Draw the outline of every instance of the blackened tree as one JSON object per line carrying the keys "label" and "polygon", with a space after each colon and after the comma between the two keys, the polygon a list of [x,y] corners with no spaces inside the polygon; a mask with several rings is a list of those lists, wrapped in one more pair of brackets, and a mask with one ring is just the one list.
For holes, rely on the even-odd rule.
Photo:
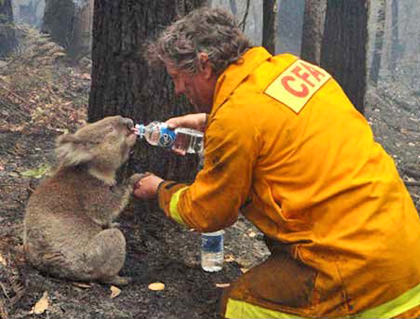
{"label": "blackened tree", "polygon": [[341,85],[356,108],[362,113],[364,112],[364,99],[366,90],[367,56],[367,46],[368,34],[367,30],[368,16],[368,2],[364,0],[342,1],[328,0],[321,54],[321,65],[334,76]]}
{"label": "blackened tree", "polygon": [[327,0],[306,0],[305,2],[304,19],[302,37],[301,53],[301,57],[305,60],[315,64],[320,65],[322,40],[324,28]]}
{"label": "blackened tree", "polygon": [[48,33],[55,42],[65,48],[71,59],[76,60],[82,57],[88,55],[90,52],[93,4],[93,0],[81,0],[77,1],[73,0],[46,0],[44,15],[43,17],[42,32]]}
{"label": "blackened tree", "polygon": [[262,44],[271,54],[275,54],[275,45],[276,25],[275,21],[276,21],[276,0],[263,0],[263,33]]}
{"label": "blackened tree", "polygon": [[17,41],[14,28],[13,21],[13,15],[12,11],[11,0],[0,0],[0,58],[5,57],[12,53],[17,46]]}
{"label": "blackened tree", "polygon": [[[128,0],[120,1],[95,1],[94,14],[92,53],[92,80],[88,114],[88,121],[96,121],[106,116],[118,114],[134,119],[138,123],[148,123],[154,120],[163,121],[174,116],[192,112],[192,108],[184,99],[176,98],[171,80],[164,70],[151,70],[143,55],[145,49],[144,44],[156,36],[158,32],[177,18],[207,2],[202,0],[164,0],[160,1]],[[137,143],[136,147],[125,174],[135,171],[150,171],[166,179],[174,179],[188,182],[194,180],[198,159],[194,155],[182,157],[159,148],[155,148],[145,143]],[[152,209],[152,205],[144,209]]]}
{"label": "blackened tree", "polygon": [[384,40],[386,16],[386,5],[385,0],[380,0],[378,4],[378,9],[376,13],[375,34],[375,40],[373,45],[372,60],[370,70],[370,79],[375,86],[377,85],[379,77],[379,73],[381,65],[384,44]]}

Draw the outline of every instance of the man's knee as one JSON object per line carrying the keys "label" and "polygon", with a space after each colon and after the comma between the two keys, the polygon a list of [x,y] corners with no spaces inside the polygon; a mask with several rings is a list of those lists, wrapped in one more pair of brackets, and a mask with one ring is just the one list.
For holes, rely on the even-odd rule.
{"label": "man's knee", "polygon": [[312,301],[312,296],[316,275],[316,271],[297,260],[292,258],[286,253],[275,253],[264,262],[243,275],[234,282],[231,285],[223,294],[220,304],[220,311],[223,317],[228,318],[234,314],[240,318],[243,311],[254,316],[260,315],[263,316],[278,314],[284,316],[283,310],[297,309],[297,313],[303,308],[311,307]]}

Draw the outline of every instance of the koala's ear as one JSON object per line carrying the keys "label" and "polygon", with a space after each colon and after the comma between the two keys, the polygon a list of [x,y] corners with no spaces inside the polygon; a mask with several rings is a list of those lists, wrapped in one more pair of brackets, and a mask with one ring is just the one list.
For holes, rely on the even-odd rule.
{"label": "koala's ear", "polygon": [[78,137],[73,134],[63,134],[57,138],[56,143],[56,149],[55,149],[58,161],[62,167],[67,167],[74,166],[91,161],[94,157],[92,153],[87,144]]}

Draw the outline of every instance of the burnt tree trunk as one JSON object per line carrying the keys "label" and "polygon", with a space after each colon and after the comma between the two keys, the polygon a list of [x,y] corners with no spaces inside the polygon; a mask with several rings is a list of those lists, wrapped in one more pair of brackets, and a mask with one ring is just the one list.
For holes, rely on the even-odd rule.
{"label": "burnt tree trunk", "polygon": [[[229,3],[231,11],[234,16],[236,16],[238,11],[237,9],[236,0],[229,0]],[[210,3],[209,4],[210,6]]]}
{"label": "burnt tree trunk", "polygon": [[42,32],[48,33],[51,37],[53,41],[66,48],[70,45],[73,25],[73,19],[75,12],[75,5],[73,0],[46,0],[45,8],[42,27]]}
{"label": "burnt tree trunk", "polygon": [[81,1],[69,0],[46,0],[46,3],[42,27],[42,31],[49,34],[53,40],[55,42],[65,48],[71,59],[77,60],[90,53],[91,33],[93,9],[93,0],[85,0]]}
{"label": "burnt tree trunk", "polygon": [[11,0],[0,0],[0,57],[6,57],[14,51],[17,46],[17,41],[13,21],[13,15],[11,3]]}
{"label": "burnt tree trunk", "polygon": [[45,1],[43,0],[12,0],[12,7],[14,18],[15,23],[23,23],[28,24],[37,28],[40,29],[42,22],[42,18],[44,13]]}
{"label": "burnt tree trunk", "polygon": [[376,13],[377,14],[375,24],[375,40],[373,46],[372,59],[370,71],[370,79],[375,87],[378,82],[384,44],[384,40],[386,16],[386,5],[385,0],[381,0],[379,3],[379,7]]}
{"label": "burnt tree trunk", "polygon": [[398,3],[396,0],[392,0],[391,3],[391,8],[392,16],[391,14],[392,19],[391,34],[391,48],[390,57],[389,70],[391,74],[395,74],[395,73],[399,59],[401,48],[400,42],[399,39],[399,25],[398,27],[399,13]]}
{"label": "burnt tree trunk", "polygon": [[85,56],[90,56],[91,50],[91,37],[92,33],[93,13],[93,0],[88,0],[81,3],[76,8],[74,15],[71,40],[69,47],[68,46],[67,50],[71,58],[78,60]]}
{"label": "burnt tree trunk", "polygon": [[271,54],[275,54],[275,44],[276,26],[275,22],[276,12],[276,0],[263,0],[263,33],[262,44]]}
{"label": "burnt tree trunk", "polygon": [[324,31],[324,26],[326,10],[327,0],[305,0],[305,6],[303,28],[302,36],[301,55],[302,59],[318,65],[320,65],[322,40]]}
{"label": "burnt tree trunk", "polygon": [[305,0],[279,0],[277,6],[277,20],[276,24],[277,28],[277,36],[276,53],[282,53],[286,52],[299,55],[301,47],[301,36],[304,12]]}
{"label": "burnt tree trunk", "polygon": [[328,0],[327,5],[326,17],[324,34],[321,53],[321,66],[331,73],[341,85],[356,108],[362,113],[364,112],[364,99],[366,88],[367,39],[368,35],[367,29],[368,13],[367,1],[363,0],[344,1]]}
{"label": "burnt tree trunk", "polygon": [[[192,108],[185,100],[175,97],[173,85],[164,68],[157,70],[151,70],[143,56],[144,44],[175,19],[177,14],[182,16],[206,1],[177,1],[173,0],[151,1],[103,1],[97,0],[94,5],[93,41],[92,46],[92,80],[88,113],[88,118],[90,122],[98,120],[106,116],[118,114],[131,118],[137,123],[148,123],[154,120],[163,121],[171,117],[192,112]],[[178,180],[187,182],[192,181],[195,176],[198,160],[195,155],[179,156],[161,148],[150,146],[145,142],[139,141],[124,173],[150,171],[165,179]],[[146,204],[145,210],[150,210],[154,207]]]}

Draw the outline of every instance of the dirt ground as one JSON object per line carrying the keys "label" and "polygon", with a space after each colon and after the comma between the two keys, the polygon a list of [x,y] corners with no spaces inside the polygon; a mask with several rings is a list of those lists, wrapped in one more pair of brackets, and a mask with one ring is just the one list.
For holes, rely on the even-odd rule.
{"label": "dirt ground", "polygon": [[[88,62],[83,65],[71,66],[60,60],[61,55],[50,50],[48,56],[53,57],[47,62],[44,54],[19,57],[20,60],[0,62],[0,271],[0,318],[182,318],[217,319],[218,300],[224,288],[219,285],[228,283],[245,271],[263,260],[268,254],[260,233],[242,218],[225,232],[225,261],[223,270],[217,273],[207,273],[201,270],[199,260],[200,235],[182,228],[164,217],[157,208],[155,214],[145,215],[131,207],[120,218],[121,228],[126,236],[128,250],[127,259],[121,274],[133,277],[134,283],[122,288],[118,296],[113,297],[110,285],[75,283],[56,279],[40,273],[26,264],[22,252],[23,219],[25,206],[31,193],[54,160],[53,151],[55,138],[67,130],[72,131],[85,120],[90,80]],[[384,86],[369,90],[366,116],[374,129],[376,138],[394,158],[418,208],[420,204],[420,154],[419,97],[394,86]],[[158,291],[149,290],[148,285],[154,282],[165,283],[165,289]],[[43,307],[41,303],[34,307],[46,291],[49,303]],[[43,310],[40,314],[32,313]]]}
{"label": "dirt ground", "polygon": [[[157,208],[155,214],[146,215],[136,211],[133,205],[120,218],[121,228],[126,236],[128,250],[126,262],[121,274],[132,277],[135,281],[128,286],[121,288],[121,292],[116,298],[111,298],[110,285],[91,284],[87,285],[59,280],[40,273],[26,264],[22,252],[22,244],[23,220],[25,205],[32,191],[40,181],[37,175],[43,173],[45,164],[54,163],[53,151],[54,139],[65,129],[61,126],[67,125],[71,132],[79,123],[75,121],[67,121],[78,107],[83,108],[84,104],[55,115],[46,112],[40,124],[31,120],[31,112],[26,117],[23,112],[10,112],[6,109],[2,109],[6,119],[0,128],[0,199],[1,205],[0,226],[0,295],[3,306],[3,316],[13,318],[216,318],[218,300],[223,289],[216,285],[228,283],[267,254],[261,235],[242,219],[227,231],[225,238],[226,244],[225,253],[227,259],[223,271],[216,273],[207,273],[200,269],[199,256],[200,235],[184,229],[168,219]],[[30,314],[32,309],[44,292],[48,293],[49,302],[48,309],[41,315]],[[148,290],[148,285],[154,282],[161,282],[165,284],[165,289],[161,291]],[[71,75],[80,76],[77,70],[73,70]],[[89,83],[81,83],[88,87]]]}
{"label": "dirt ground", "polygon": [[[90,84],[90,62],[85,60],[75,65],[69,64],[60,48],[32,30],[22,30],[25,45],[21,53],[6,61],[0,61],[0,257],[0,318],[217,318],[218,300],[223,290],[223,286],[257,263],[264,259],[268,252],[258,231],[241,218],[235,225],[225,232],[225,250],[226,262],[222,271],[215,273],[205,273],[200,266],[200,234],[186,230],[164,217],[154,202],[150,202],[156,213],[147,215],[131,206],[124,212],[119,220],[127,241],[127,259],[121,274],[134,278],[133,284],[121,288],[118,296],[112,296],[111,285],[83,284],[59,280],[40,273],[25,263],[22,250],[23,219],[25,206],[31,193],[54,162],[54,139],[65,131],[73,131],[85,122]],[[164,282],[165,289],[158,291],[149,290],[148,285],[155,282]],[[42,308],[42,303],[46,298],[49,303]],[[45,292],[48,297],[41,299]]]}

